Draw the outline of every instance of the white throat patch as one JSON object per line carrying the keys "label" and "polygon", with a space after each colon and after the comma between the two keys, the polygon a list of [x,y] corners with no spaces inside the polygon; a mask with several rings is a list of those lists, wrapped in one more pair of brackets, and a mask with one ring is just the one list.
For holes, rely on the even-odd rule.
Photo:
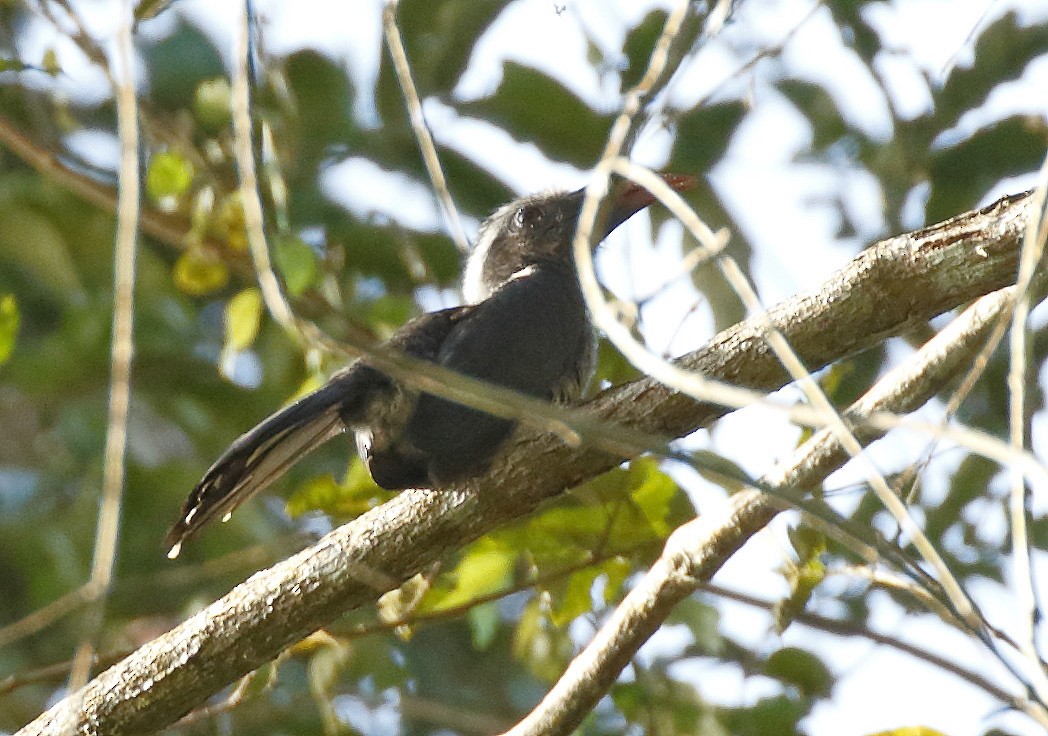
{"label": "white throat patch", "polygon": [[490,286],[484,283],[484,265],[493,243],[497,236],[505,231],[507,220],[512,217],[519,207],[518,202],[511,202],[501,207],[485,220],[478,235],[478,239],[467,261],[463,279],[463,293],[467,303],[476,304],[489,297],[498,285]]}

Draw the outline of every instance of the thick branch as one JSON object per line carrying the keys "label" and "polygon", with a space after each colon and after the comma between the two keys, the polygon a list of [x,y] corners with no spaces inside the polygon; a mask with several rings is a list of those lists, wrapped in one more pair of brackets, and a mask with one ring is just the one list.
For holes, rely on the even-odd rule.
{"label": "thick branch", "polygon": [[[171,723],[222,688],[277,655],[284,648],[348,610],[371,601],[441,557],[502,524],[521,517],[564,490],[614,466],[623,459],[564,445],[550,436],[526,432],[484,480],[441,491],[409,491],[325,536],[316,545],[254,576],[219,601],[115,665],[23,729],[20,734],[126,734],[153,731]],[[943,312],[1013,282],[1027,210],[1025,194],[928,229],[886,241],[866,251],[817,290],[783,302],[770,311],[771,319],[812,369],[875,345]],[[712,422],[726,410],[677,395],[648,379],[606,391],[585,407],[595,416],[645,431],[680,437]],[[746,321],[717,335],[703,348],[680,359],[681,365],[711,377],[762,390],[778,389],[788,378],[764,342],[757,321]]]}

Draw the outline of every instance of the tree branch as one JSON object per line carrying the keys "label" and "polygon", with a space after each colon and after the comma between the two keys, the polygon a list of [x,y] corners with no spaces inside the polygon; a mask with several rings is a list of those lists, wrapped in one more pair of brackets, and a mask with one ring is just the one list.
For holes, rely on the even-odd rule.
{"label": "tree branch", "polygon": [[[643,579],[627,596],[542,701],[527,717],[507,732],[506,736],[554,736],[571,733],[605,694],[642,645],[655,633],[676,605],[706,583],[741,546],[788,505],[779,497],[748,489],[734,495],[720,513],[707,513],[675,530],[667,540],[664,551]],[[865,444],[884,434],[861,425],[865,418],[878,411],[909,412],[921,406],[968,364],[1009,304],[1014,292],[1009,288],[984,297],[920,350],[907,364],[885,376],[844,415],[848,422],[858,426],[856,434]],[[849,455],[831,427],[821,430],[799,447],[788,461],[762,479],[762,483],[787,493],[814,487],[849,460]],[[1007,696],[1006,703],[1037,716],[1035,707],[1014,696]]]}
{"label": "tree branch", "polygon": [[[214,604],[116,664],[23,729],[19,734],[127,734],[153,731],[171,723],[228,684],[277,655],[282,649],[352,608],[368,603],[441,557],[501,525],[530,513],[541,503],[625,459],[561,443],[551,436],[523,430],[486,478],[440,491],[410,490],[327,535],[314,546],[250,578]],[[890,239],[867,250],[818,289],[790,299],[769,310],[769,317],[812,370],[877,344],[889,336],[902,333],[934,316],[1013,282],[1028,209],[1028,195],[1018,195],[928,229]],[[594,417],[647,432],[681,437],[713,421],[727,410],[677,394],[647,378],[606,391],[583,408]],[[743,322],[715,336],[705,347],[680,359],[680,365],[710,377],[765,391],[776,389],[789,379],[763,339],[762,319]],[[730,551],[742,543],[742,527],[732,527],[720,535],[719,548]]]}

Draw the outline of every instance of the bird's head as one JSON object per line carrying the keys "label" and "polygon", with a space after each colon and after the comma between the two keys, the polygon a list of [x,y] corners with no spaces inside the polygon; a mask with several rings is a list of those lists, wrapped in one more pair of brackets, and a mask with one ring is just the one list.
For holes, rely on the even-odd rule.
{"label": "bird's head", "polygon": [[[555,191],[528,195],[502,206],[484,221],[479,228],[476,243],[467,263],[463,286],[466,298],[471,304],[484,300],[515,274],[528,266],[554,262],[573,264],[572,243],[585,191],[581,189],[573,192]],[[620,181],[613,186],[606,215],[593,240],[594,246],[634,214],[654,202],[655,198],[645,189],[633,183]],[[695,178],[685,175],[661,174],[672,190],[680,191],[694,186]]]}

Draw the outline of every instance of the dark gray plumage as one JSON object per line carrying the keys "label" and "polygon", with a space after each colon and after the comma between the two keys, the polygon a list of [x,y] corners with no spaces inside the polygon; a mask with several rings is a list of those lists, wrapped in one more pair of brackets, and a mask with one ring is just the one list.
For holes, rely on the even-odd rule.
{"label": "dark gray plumage", "polygon": [[[592,375],[595,365],[595,336],[578,283],[571,245],[583,196],[581,191],[529,195],[500,208],[482,224],[464,276],[465,305],[425,314],[408,322],[389,339],[387,346],[419,359],[434,362],[464,374],[546,400],[564,402],[576,399]],[[443,485],[485,472],[516,423],[402,385],[360,359],[334,375],[325,386],[272,415],[233,442],[191,492],[178,522],[168,532],[169,557],[177,556],[183,541],[215,516],[227,516],[246,499],[269,485],[312,449],[347,429],[354,433],[358,450],[378,485],[392,490]],[[612,196],[611,207],[597,242],[654,199],[648,192],[632,184],[619,184]],[[670,187],[679,190],[692,186],[692,177],[663,175]]]}

